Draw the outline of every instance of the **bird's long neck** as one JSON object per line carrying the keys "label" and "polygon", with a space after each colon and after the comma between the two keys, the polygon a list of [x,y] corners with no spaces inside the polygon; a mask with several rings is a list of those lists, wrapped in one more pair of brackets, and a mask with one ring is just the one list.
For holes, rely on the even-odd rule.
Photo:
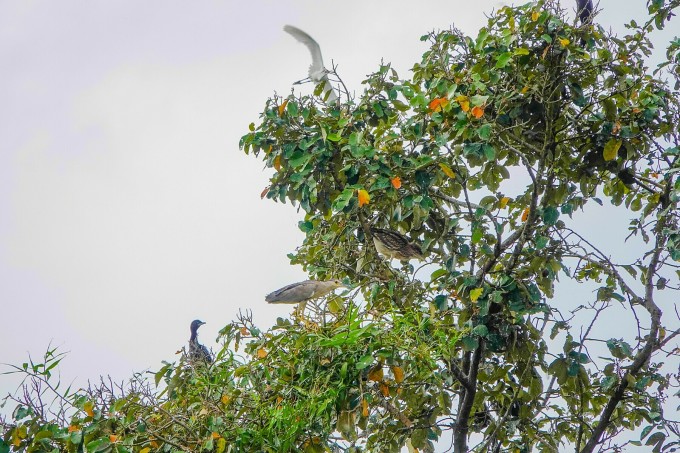
{"label": "bird's long neck", "polygon": [[192,329],[191,332],[190,341],[197,341],[197,331],[196,329]]}

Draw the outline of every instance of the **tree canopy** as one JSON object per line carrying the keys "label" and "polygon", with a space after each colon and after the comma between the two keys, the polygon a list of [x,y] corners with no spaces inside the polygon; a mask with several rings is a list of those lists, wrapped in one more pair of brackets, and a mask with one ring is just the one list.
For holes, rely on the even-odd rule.
{"label": "tree canopy", "polygon": [[[669,42],[664,63],[650,69],[651,35],[666,25],[680,1],[649,0],[647,23],[629,22],[625,37],[612,36],[598,24],[571,20],[556,0],[543,0],[497,10],[475,37],[454,28],[424,35],[429,48],[405,80],[387,63],[366,78],[361,95],[344,92],[338,105],[322,102],[323,82],[312,96],[273,96],[240,144],[244,152],[264,161],[273,174],[263,197],[293,204],[305,213],[298,226],[306,237],[289,258],[316,280],[342,279],[351,289],[333,294],[263,331],[247,313],[222,328],[214,364],[191,366],[186,358],[162,366],[152,383],[141,374],[121,385],[103,381],[84,390],[62,389],[51,375],[62,356],[51,349],[40,363],[29,362],[15,369],[27,376],[27,390],[9,399],[17,405],[11,420],[5,421],[0,451],[218,451],[280,452],[373,451],[469,451],[616,451],[640,444],[656,451],[674,451],[680,445],[679,422],[666,412],[677,407],[678,370],[680,321],[674,296],[680,288],[680,176],[680,40]],[[373,244],[371,226],[399,231],[422,246],[425,261],[398,264],[379,257]],[[616,228],[587,221],[589,214],[602,205],[616,219],[627,219],[628,238],[595,244],[588,230]],[[617,262],[617,250],[640,246],[639,256],[631,262]],[[573,289],[582,286],[594,290],[583,297]]]}

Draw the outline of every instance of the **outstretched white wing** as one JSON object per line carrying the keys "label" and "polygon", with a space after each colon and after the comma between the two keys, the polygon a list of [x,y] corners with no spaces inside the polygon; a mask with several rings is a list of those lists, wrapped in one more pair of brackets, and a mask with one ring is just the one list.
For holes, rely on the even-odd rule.
{"label": "outstretched white wing", "polygon": [[323,59],[319,45],[310,35],[296,27],[290,25],[286,25],[282,28],[298,41],[303,44],[309,49],[312,59],[312,63],[309,68],[309,76],[312,81],[316,83],[325,82],[324,87],[324,97],[328,92],[328,102],[332,103],[336,102],[338,98],[333,89],[328,78],[327,71],[323,63]]}

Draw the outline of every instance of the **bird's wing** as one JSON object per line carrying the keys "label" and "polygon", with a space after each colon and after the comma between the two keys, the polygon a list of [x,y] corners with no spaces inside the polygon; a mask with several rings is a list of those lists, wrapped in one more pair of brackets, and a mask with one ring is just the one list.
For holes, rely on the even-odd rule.
{"label": "bird's wing", "polygon": [[327,79],[326,70],[323,63],[321,51],[319,45],[313,38],[303,31],[291,25],[285,25],[283,29],[297,40],[308,48],[312,57],[312,64],[309,69],[309,77],[316,82],[323,80],[325,75]]}
{"label": "bird's wing", "polygon": [[280,303],[297,303],[308,299],[314,295],[314,282],[310,280],[291,284],[277,290],[269,294],[265,297],[265,301],[271,303],[279,302]]}
{"label": "bird's wing", "polygon": [[371,231],[377,239],[390,249],[394,250],[398,250],[408,245],[410,243],[406,237],[395,231],[377,228],[371,228]]}

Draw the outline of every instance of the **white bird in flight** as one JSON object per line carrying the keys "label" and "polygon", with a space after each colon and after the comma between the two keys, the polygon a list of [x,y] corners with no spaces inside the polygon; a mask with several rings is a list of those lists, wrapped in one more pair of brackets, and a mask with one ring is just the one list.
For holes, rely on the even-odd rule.
{"label": "white bird in flight", "polygon": [[322,97],[328,104],[337,103],[339,99],[334,90],[328,78],[328,70],[324,67],[323,60],[320,48],[318,44],[313,38],[303,31],[291,25],[285,25],[282,29],[308,48],[312,57],[312,63],[309,68],[309,78],[316,84],[324,82]]}

